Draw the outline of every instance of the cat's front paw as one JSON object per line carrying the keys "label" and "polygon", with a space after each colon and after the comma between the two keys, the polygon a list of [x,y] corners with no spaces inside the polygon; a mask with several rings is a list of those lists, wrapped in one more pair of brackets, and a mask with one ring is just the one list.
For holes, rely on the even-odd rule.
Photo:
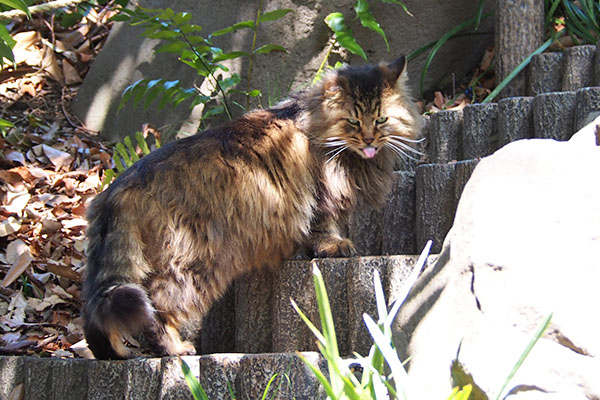
{"label": "cat's front paw", "polygon": [[321,240],[314,245],[314,250],[315,256],[319,258],[334,257],[349,257],[357,254],[354,246],[351,240],[346,239],[333,238],[331,237]]}

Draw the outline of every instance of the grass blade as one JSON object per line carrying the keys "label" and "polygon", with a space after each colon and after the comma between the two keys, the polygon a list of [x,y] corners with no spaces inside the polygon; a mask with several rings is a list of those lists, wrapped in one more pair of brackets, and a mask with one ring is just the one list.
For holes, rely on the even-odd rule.
{"label": "grass blade", "polygon": [[393,378],[397,382],[396,386],[398,393],[398,398],[406,400],[408,399],[407,392],[409,392],[408,382],[408,376],[396,352],[391,345],[389,339],[385,337],[380,329],[370,316],[363,314],[363,319],[377,347],[379,348],[391,370]]}
{"label": "grass blade", "polygon": [[290,303],[291,301],[292,306],[311,331],[315,336],[319,342],[325,345],[327,342],[325,338],[321,332],[318,329],[310,320],[301,310],[294,300],[290,298]]}
{"label": "grass blade", "polygon": [[193,374],[190,369],[187,363],[182,359],[180,359],[181,365],[182,370],[186,381],[195,400],[209,400],[207,395],[202,386],[197,379]]}
{"label": "grass blade", "polygon": [[479,0],[477,13],[475,19],[475,30],[478,30],[483,15],[484,1],[485,0]]}
{"label": "grass blade", "polygon": [[315,261],[312,262],[313,272],[313,276],[317,301],[324,337],[328,348],[333,351],[332,356],[339,357],[338,347],[333,319],[329,301],[321,272]]}
{"label": "grass blade", "polygon": [[276,372],[269,380],[264,390],[261,400],[265,400],[268,393],[269,389],[271,385],[274,381],[278,375]]}
{"label": "grass blade", "polygon": [[375,270],[373,278],[376,303],[378,315],[378,321],[384,321],[387,316],[387,306],[385,301],[385,297],[382,286],[379,271]]}
{"label": "grass blade", "polygon": [[394,319],[402,304],[403,304],[419,276],[421,272],[424,267],[432,245],[432,241],[430,239],[426,244],[419,257],[412,272],[398,293],[398,297],[394,303],[389,313],[385,322],[386,325],[391,325]]}
{"label": "grass blade", "polygon": [[428,56],[425,62],[422,72],[420,82],[420,92],[422,96],[424,85],[424,81],[430,65],[433,59],[439,50],[446,42],[448,40],[464,29],[477,22],[476,21],[489,16],[493,14],[487,13],[479,17],[479,15],[474,17],[456,26],[449,31],[445,34],[436,42]]}
{"label": "grass blade", "polygon": [[510,82],[520,72],[529,64],[533,56],[541,53],[547,49],[553,42],[556,38],[550,38],[543,44],[537,49],[528,56],[491,92],[481,103],[487,103],[492,101]]}
{"label": "grass blade", "polygon": [[333,389],[328,380],[324,375],[320,369],[308,361],[300,352],[296,352],[297,356],[305,363],[317,378],[322,385],[325,391],[329,398],[334,399],[336,398]]}
{"label": "grass blade", "polygon": [[532,339],[527,346],[517,362],[509,374],[500,390],[497,395],[496,400],[500,399],[502,394],[512,379],[523,363],[526,358],[529,354],[536,343],[546,330],[548,327],[552,318],[553,314],[551,312],[544,320],[540,325],[536,331]]}
{"label": "grass blade", "polygon": [[313,277],[317,301],[325,343],[319,346],[320,350],[323,347],[327,352],[323,354],[328,358],[328,366],[333,392],[340,393],[344,386],[340,379],[339,368],[337,368],[337,363],[340,359],[335,330],[332,314],[323,278],[321,272],[315,261],[312,262],[313,272]]}

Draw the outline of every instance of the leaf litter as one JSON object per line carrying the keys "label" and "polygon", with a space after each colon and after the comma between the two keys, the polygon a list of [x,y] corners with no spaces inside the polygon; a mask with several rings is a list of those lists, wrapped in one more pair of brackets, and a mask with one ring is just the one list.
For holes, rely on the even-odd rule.
{"label": "leaf litter", "polygon": [[[84,340],[80,315],[81,301],[81,279],[85,266],[85,211],[87,203],[101,190],[104,171],[112,166],[111,152],[105,144],[68,112],[68,106],[108,35],[112,13],[109,2],[107,6],[93,9],[78,23],[65,30],[49,15],[13,23],[11,34],[16,43],[13,50],[17,67],[4,64],[0,70],[0,117],[15,125],[0,136],[0,354],[19,354],[63,357],[78,357],[93,358]],[[433,94],[433,100],[420,104],[421,111],[428,114],[449,109],[462,109],[465,105],[482,100],[495,85],[492,64],[494,49],[490,47],[468,80]],[[154,136],[161,134],[145,126]]]}
{"label": "leaf litter", "polygon": [[68,111],[68,106],[109,32],[112,12],[108,6],[93,8],[80,22],[69,28],[60,27],[53,16],[35,16],[30,20],[14,21],[9,25],[15,44],[14,51],[16,66],[4,64],[0,70],[0,117],[14,125],[0,136],[0,354],[19,354],[62,357],[90,357],[90,353],[82,343],[81,298],[81,279],[85,265],[85,211],[87,203],[100,191],[104,170],[110,166],[111,151],[100,139],[80,124]]}

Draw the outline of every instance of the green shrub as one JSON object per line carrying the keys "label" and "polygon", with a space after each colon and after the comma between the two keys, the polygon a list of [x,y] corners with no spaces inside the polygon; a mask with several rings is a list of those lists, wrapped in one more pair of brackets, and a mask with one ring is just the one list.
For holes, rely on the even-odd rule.
{"label": "green shrub", "polygon": [[[240,93],[246,96],[246,106],[240,106],[247,109],[250,103],[250,98],[261,96],[260,90],[252,89],[252,72],[254,56],[287,50],[278,44],[266,44],[256,48],[257,33],[260,24],[281,19],[293,10],[287,9],[279,9],[262,14],[262,1],[260,1],[256,19],[239,22],[203,37],[202,26],[190,23],[192,14],[184,12],[176,13],[170,8],[154,10],[138,7],[134,10],[122,9],[120,14],[113,19],[121,21],[127,21],[130,25],[145,28],[143,36],[152,39],[159,39],[166,43],[154,51],[158,53],[171,53],[176,54],[180,62],[193,69],[201,79],[202,83],[192,88],[184,88],[178,80],[152,79],[140,80],[126,88],[119,106],[119,110],[131,99],[136,107],[144,98],[144,108],[148,107],[159,98],[158,108],[162,109],[167,105],[176,106],[191,98],[190,108],[202,103],[206,106],[202,116],[203,120],[226,112],[227,118],[232,119],[230,95]],[[251,48],[247,51],[238,50],[226,53],[214,43],[213,38],[247,28],[254,33]],[[236,89],[241,80],[239,74],[234,73],[225,79],[224,74],[230,70],[221,62],[239,58],[248,58],[248,66],[246,90]],[[199,88],[204,85],[208,88],[208,92],[202,92]]]}

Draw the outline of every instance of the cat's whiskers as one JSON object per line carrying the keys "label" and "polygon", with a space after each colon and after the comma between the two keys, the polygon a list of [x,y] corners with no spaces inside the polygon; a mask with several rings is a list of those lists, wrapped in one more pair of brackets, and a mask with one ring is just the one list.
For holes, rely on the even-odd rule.
{"label": "cat's whiskers", "polygon": [[346,144],[346,142],[343,138],[335,136],[331,136],[333,137],[329,137],[325,138],[325,140],[323,144],[325,147],[335,147]]}
{"label": "cat's whiskers", "polygon": [[427,139],[423,137],[423,138],[418,139],[410,139],[403,136],[397,135],[390,135],[389,137],[399,140],[403,142],[414,143],[420,143],[425,141]]}
{"label": "cat's whiskers", "polygon": [[418,150],[417,150],[410,146],[400,140],[390,137],[388,137],[388,142],[394,143],[396,145],[407,151],[411,152],[418,155],[425,155],[425,154]]}
{"label": "cat's whiskers", "polygon": [[347,142],[341,140],[339,141],[324,143],[325,148],[326,147],[337,147],[341,145],[345,145],[346,143]]}
{"label": "cat's whiskers", "polygon": [[395,144],[395,143],[391,141],[387,141],[386,144],[391,149],[403,159],[406,161],[406,158],[416,161],[421,161],[418,159],[406,152],[400,147]]}
{"label": "cat's whiskers", "polygon": [[349,146],[348,145],[344,145],[339,148],[337,148],[333,150],[326,154],[328,155],[334,152],[336,152],[325,162],[327,163],[331,162],[333,160],[341,153],[345,150],[349,148]]}

